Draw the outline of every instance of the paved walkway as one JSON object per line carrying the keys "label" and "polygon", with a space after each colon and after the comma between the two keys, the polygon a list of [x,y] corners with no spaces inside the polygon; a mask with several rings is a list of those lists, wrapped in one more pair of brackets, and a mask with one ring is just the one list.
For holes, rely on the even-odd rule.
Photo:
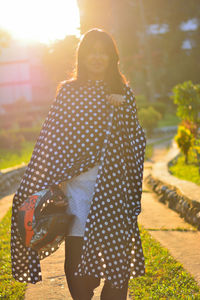
{"label": "paved walkway", "polygon": [[[61,248],[49,257],[41,261],[41,265],[43,280],[35,285],[29,284],[26,291],[25,300],[31,300],[35,299],[44,300],[73,300],[70,295],[67,285],[64,272],[64,243],[59,247]],[[103,282],[102,280],[99,287],[95,289],[94,294],[93,300],[100,300],[100,294],[103,286]],[[131,298],[127,298],[127,300],[129,299]]]}
{"label": "paved walkway", "polygon": [[[152,164],[152,176],[156,178],[167,184],[174,186],[176,186],[183,195],[187,197],[187,198],[200,203],[200,186],[196,184],[189,181],[180,179],[168,173],[168,162],[170,161],[179,154],[179,150],[176,143],[174,141],[169,150],[167,153],[163,154],[163,151],[167,151],[161,148],[163,148],[163,144],[160,145],[160,148],[157,147],[154,154],[153,158],[154,164]],[[160,160],[159,158],[160,155]]]}
{"label": "paved walkway", "polygon": [[9,195],[0,199],[0,222],[1,220],[4,216],[8,210],[12,205],[12,202],[14,194],[10,194],[12,195]]}
{"label": "paved walkway", "polygon": [[[200,232],[195,230],[191,225],[187,223],[174,211],[170,209],[165,205],[157,201],[155,194],[152,193],[144,183],[144,190],[142,200],[142,213],[138,216],[138,221],[152,236],[154,238],[161,243],[161,245],[167,248],[172,256],[183,265],[183,266],[195,279],[200,286]],[[179,231],[183,229],[188,231]]]}
{"label": "paved walkway", "polygon": [[[149,231],[151,235],[170,251],[171,255],[183,264],[184,268],[190,272],[200,285],[200,232],[196,232],[192,226],[184,221],[179,215],[157,200],[155,196],[144,183],[143,191],[144,189],[142,200],[142,212],[139,217],[138,221],[142,226]],[[53,299],[71,299],[66,283],[63,269],[64,245],[62,245],[61,249],[48,258],[42,261],[42,271],[44,280],[36,285],[29,285],[26,294],[25,300],[30,300],[38,298],[42,300]],[[169,142],[165,142],[167,143],[160,145],[156,148],[151,162],[145,163],[145,171],[144,176],[147,176],[152,168],[153,162],[161,160],[166,156],[167,152],[166,147]],[[100,287],[95,290],[94,300],[99,300],[103,282],[102,282]],[[180,231],[180,228],[188,231],[184,232]]]}
{"label": "paved walkway", "polygon": [[[151,235],[170,251],[171,255],[181,263],[182,263],[184,268],[193,275],[200,286],[200,231],[195,231],[192,226],[184,221],[179,215],[157,200],[155,194],[154,195],[144,182],[142,201],[142,210],[138,220],[141,225],[150,232]],[[64,299],[71,300],[71,298],[67,286],[64,273],[64,245],[63,243],[59,250],[52,255],[41,262],[43,281],[35,285],[29,284],[26,293],[25,300],[39,299],[44,300],[50,299],[55,300]],[[159,145],[155,149],[152,161],[145,163],[145,168],[144,177],[148,175],[151,170],[154,163],[163,160],[163,157],[166,157],[167,153],[166,147],[168,143],[166,142],[165,144]],[[12,196],[6,196],[4,201],[0,200],[0,212],[2,207],[6,211],[11,204]],[[100,294],[103,284],[103,280],[100,286],[95,291],[94,300],[100,300]],[[184,229],[188,231],[180,231],[180,229]]]}
{"label": "paved walkway", "polygon": [[[142,208],[142,212],[139,216],[138,221],[144,228],[148,230],[150,234],[164,246],[168,249],[172,256],[178,261],[183,264],[183,266],[195,279],[200,286],[200,232],[195,230],[191,225],[187,223],[174,211],[170,209],[164,204],[158,201],[155,194],[151,191],[145,183],[143,185]],[[155,165],[155,162],[162,164],[164,160],[169,154],[165,147],[167,144],[163,144],[157,146],[154,152],[151,162],[145,163],[145,168],[144,177],[146,177]],[[187,181],[188,186],[187,194],[190,190],[190,186]],[[181,229],[185,229],[187,231],[181,231]]]}

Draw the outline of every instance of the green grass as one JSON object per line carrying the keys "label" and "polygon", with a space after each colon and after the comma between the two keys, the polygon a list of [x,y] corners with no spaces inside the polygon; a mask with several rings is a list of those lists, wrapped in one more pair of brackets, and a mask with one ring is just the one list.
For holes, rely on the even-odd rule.
{"label": "green grass", "polygon": [[13,149],[13,150],[0,149],[0,169],[4,169],[9,168],[14,166],[19,165],[23,163],[27,164],[29,162],[33,149],[35,142],[24,142],[21,150],[17,150]]}
{"label": "green grass", "polygon": [[151,158],[153,153],[153,145],[151,144],[147,145],[146,144],[145,156],[145,160],[147,160]]}
{"label": "green grass", "polygon": [[[164,143],[162,142],[170,141],[171,139],[171,137],[165,137],[167,138],[163,138],[152,143],[150,143],[146,145],[145,156],[145,160],[151,159],[152,155],[153,155],[154,147],[154,146]],[[168,148],[170,147],[170,143],[167,147]]]}
{"label": "green grass", "polygon": [[159,121],[158,125],[159,129],[161,127],[170,126],[174,126],[179,124],[180,123],[180,119],[174,114],[167,113],[163,116],[165,117]]}
{"label": "green grass", "polygon": [[166,248],[161,247],[160,243],[153,239],[149,233],[140,226],[140,230],[145,260],[146,272],[145,276],[140,277],[133,279],[129,280],[129,291],[132,299],[151,299],[155,300],[166,299],[200,299],[200,288],[196,282],[190,274],[184,270],[182,265],[178,262],[171,256]]}
{"label": "green grass", "polygon": [[11,267],[10,246],[10,235],[11,213],[11,208],[6,215],[0,223],[0,299],[6,299],[13,300],[24,299],[26,284],[15,281],[12,276],[11,271]]}
{"label": "green grass", "polygon": [[195,157],[195,153],[191,151],[189,157],[189,163],[187,164],[185,164],[185,160],[183,154],[180,154],[180,155],[176,160],[172,161],[172,165],[169,168],[169,170],[172,174],[173,175],[181,179],[191,181],[199,185],[200,185],[200,178],[197,163],[197,161]]}
{"label": "green grass", "polygon": [[[145,276],[140,277],[130,280],[129,285],[129,289],[132,299],[196,299],[200,299],[200,289],[194,279],[185,271],[180,263],[176,262],[174,258],[169,254],[168,250],[164,248],[156,241],[151,237],[149,233],[140,226],[140,231],[144,253],[145,258],[146,270]],[[27,284],[18,282],[14,280],[11,274],[10,243],[10,234],[11,212],[11,208],[0,223],[0,269],[0,299],[20,300],[24,299],[25,292]]]}
{"label": "green grass", "polygon": [[[19,165],[23,163],[27,164],[29,161],[30,160],[33,149],[35,142],[24,142],[23,145],[22,149],[20,151],[12,150],[8,150],[0,149],[0,169],[4,169],[9,168],[14,166]],[[153,153],[153,145],[151,144],[146,146],[145,156],[145,160],[150,159]]]}

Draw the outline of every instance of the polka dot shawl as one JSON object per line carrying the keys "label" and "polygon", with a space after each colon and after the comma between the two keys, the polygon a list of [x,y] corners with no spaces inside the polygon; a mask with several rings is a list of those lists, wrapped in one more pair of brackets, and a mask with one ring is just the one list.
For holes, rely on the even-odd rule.
{"label": "polka dot shawl", "polygon": [[[121,288],[127,279],[145,275],[145,265],[142,246],[137,221],[137,217],[141,211],[141,201],[144,155],[146,142],[144,132],[138,121],[134,94],[128,85],[124,85],[124,91],[125,103],[118,107],[109,104],[105,97],[109,91],[106,82],[102,80],[86,80],[84,84],[64,81],[49,111],[38,138],[30,161],[13,199],[11,233],[11,250],[12,272],[14,278],[21,282],[35,283],[42,280],[40,265],[40,260],[53,253],[56,249],[51,249],[39,255],[34,251],[23,246],[16,223],[17,209],[28,196],[39,190],[43,189],[54,184],[58,184],[86,171],[97,163],[100,163],[92,201],[90,211],[87,218],[81,260],[74,275],[78,276],[91,275],[110,281],[113,287]],[[107,143],[102,157],[102,149],[105,137]],[[109,131],[107,130],[110,120],[112,115],[112,124]]]}

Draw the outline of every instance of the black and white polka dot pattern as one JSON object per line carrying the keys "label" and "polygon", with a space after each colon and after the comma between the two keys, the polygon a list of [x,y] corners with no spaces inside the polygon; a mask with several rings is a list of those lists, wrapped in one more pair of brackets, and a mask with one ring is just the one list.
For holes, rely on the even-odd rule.
{"label": "black and white polka dot pattern", "polygon": [[[138,121],[135,100],[130,86],[124,85],[125,103],[118,107],[111,106],[104,97],[108,92],[107,84],[102,80],[87,80],[83,85],[75,82],[64,82],[54,102],[44,123],[28,166],[13,200],[11,234],[11,253],[13,277],[18,281],[35,283],[42,280],[39,260],[53,253],[56,249],[51,249],[38,257],[37,253],[29,248],[23,247],[16,224],[17,209],[27,197],[37,191],[53,184],[58,184],[82,173],[99,163],[99,168],[90,210],[86,224],[81,262],[77,269],[75,274],[81,276],[85,274],[105,278],[111,282],[114,287],[120,288],[128,277],[134,278],[145,274],[145,265],[139,230],[137,223],[137,217],[141,210],[141,201],[145,139],[144,133]],[[103,160],[100,157],[111,110],[113,113],[112,124]]]}

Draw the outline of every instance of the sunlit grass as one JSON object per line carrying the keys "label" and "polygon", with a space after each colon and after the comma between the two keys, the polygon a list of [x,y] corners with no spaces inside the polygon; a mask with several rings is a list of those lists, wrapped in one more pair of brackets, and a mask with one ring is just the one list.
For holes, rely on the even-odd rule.
{"label": "sunlit grass", "polygon": [[185,160],[183,154],[180,154],[180,155],[177,160],[174,160],[169,168],[169,169],[172,174],[173,175],[181,179],[191,181],[199,185],[200,185],[200,180],[199,169],[197,164],[197,160],[195,156],[195,153],[191,151],[189,155],[189,160],[188,158],[189,163],[187,164],[185,164]]}
{"label": "sunlit grass", "polygon": [[145,156],[145,160],[149,160],[152,156],[153,152],[153,145],[151,144],[147,145],[146,144]]}
{"label": "sunlit grass", "polygon": [[[167,137],[159,139],[154,142],[150,143],[146,145],[145,154],[145,160],[147,160],[151,159],[151,158],[153,154],[154,148],[155,146],[163,143],[164,142],[170,141],[172,138],[173,137]],[[166,146],[166,148],[169,148],[170,146],[170,142],[169,145]]]}
{"label": "sunlit grass", "polygon": [[180,119],[174,114],[166,113],[163,118],[159,121],[158,126],[159,127],[171,126],[175,126],[179,124],[180,123]]}
{"label": "sunlit grass", "polygon": [[131,295],[131,299],[154,299],[158,300],[163,299],[200,299],[200,288],[195,281],[188,272],[184,270],[183,266],[172,257],[167,249],[162,247],[159,242],[152,238],[150,234],[145,230],[141,226],[140,229],[143,249],[145,258],[146,272],[145,276],[140,277],[133,279],[129,281],[129,291]]}
{"label": "sunlit grass", "polygon": [[20,299],[18,300],[24,299],[26,284],[15,281],[12,276],[11,269],[10,243],[10,237],[11,215],[11,208],[6,215],[0,223],[0,299],[8,299],[13,300]]}
{"label": "sunlit grass", "polygon": [[[129,285],[129,289],[132,299],[200,299],[200,288],[192,277],[183,269],[182,265],[175,260],[169,253],[167,249],[161,247],[160,243],[154,240],[149,233],[140,226],[140,231],[145,259],[146,271],[145,276],[140,277],[130,280]],[[24,299],[26,284],[15,281],[12,276],[11,271],[10,243],[11,208],[0,223],[0,269],[0,299],[9,299],[13,300],[18,299]]]}
{"label": "sunlit grass", "polygon": [[35,142],[24,142],[22,146],[21,150],[17,150],[13,149],[12,150],[0,149],[0,169],[4,169],[16,166],[17,165],[19,165],[23,163],[27,164],[29,162],[33,149]]}

